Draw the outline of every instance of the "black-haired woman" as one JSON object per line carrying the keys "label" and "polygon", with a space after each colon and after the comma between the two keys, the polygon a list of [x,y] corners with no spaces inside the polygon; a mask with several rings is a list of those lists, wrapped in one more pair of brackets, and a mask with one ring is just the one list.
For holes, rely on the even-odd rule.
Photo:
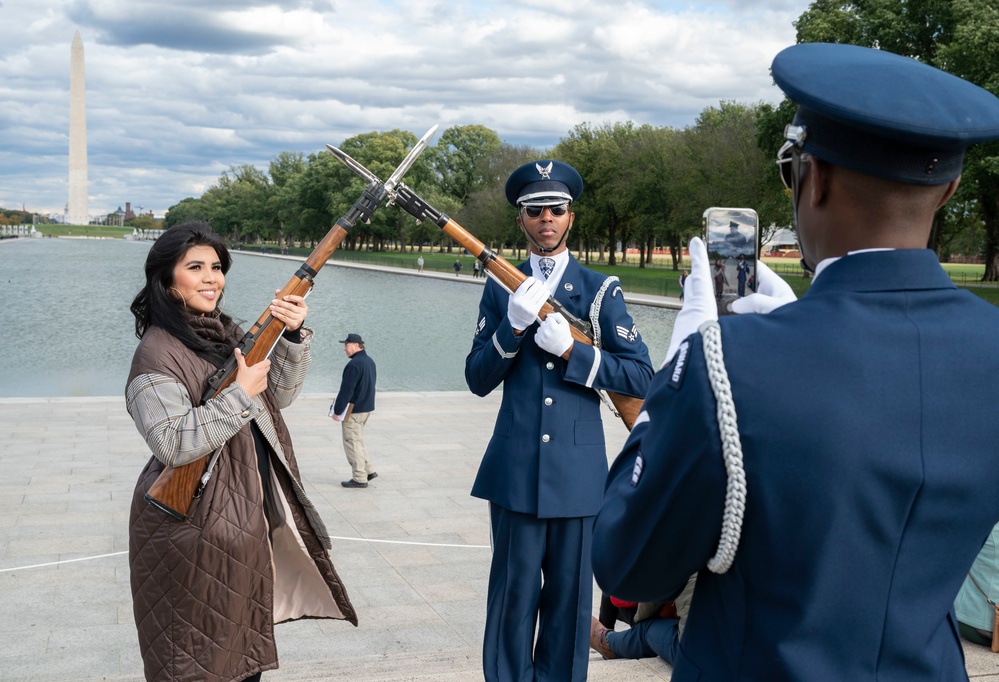
{"label": "black-haired woman", "polygon": [[[260,672],[278,667],[273,624],[305,617],[345,619],[357,625],[356,615],[327,551],[331,544],[323,523],[305,495],[287,427],[279,411],[296,399],[311,361],[312,330],[303,326],[308,308],[300,295],[273,299],[269,313],[287,326],[269,358],[249,367],[239,354],[235,381],[218,395],[200,404],[206,380],[232,353],[243,332],[223,311],[225,278],[232,262],[223,240],[205,223],[188,223],[167,229],[151,248],[145,264],[145,285],[131,304],[138,343],[127,382],[126,407],[153,454],[137,481],[129,520],[129,556],[134,616],[147,680],[208,680],[222,682],[259,679]],[[178,521],[144,501],[145,493],[165,467],[182,465],[221,451],[209,481],[183,521]]]}

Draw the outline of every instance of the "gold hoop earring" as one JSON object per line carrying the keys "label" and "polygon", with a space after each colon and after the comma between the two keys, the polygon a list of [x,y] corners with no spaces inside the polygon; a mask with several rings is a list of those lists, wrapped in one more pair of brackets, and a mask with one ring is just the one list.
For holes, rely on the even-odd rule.
{"label": "gold hoop earring", "polygon": [[169,287],[167,291],[175,291],[179,300],[181,300],[183,304],[185,309],[187,309],[186,301],[183,297],[182,292],[175,287]]}
{"label": "gold hoop earring", "polygon": [[219,291],[219,301],[214,312],[213,313],[213,317],[220,318],[224,311],[225,304],[225,300],[224,289]]}

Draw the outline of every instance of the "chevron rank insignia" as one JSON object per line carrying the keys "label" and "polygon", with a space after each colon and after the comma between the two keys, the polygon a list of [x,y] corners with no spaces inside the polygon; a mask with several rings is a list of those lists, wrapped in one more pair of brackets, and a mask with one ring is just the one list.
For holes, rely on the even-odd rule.
{"label": "chevron rank insignia", "polygon": [[635,343],[638,335],[637,326],[633,324],[630,329],[622,326],[616,326],[616,332],[618,336],[626,340],[630,343]]}
{"label": "chevron rank insignia", "polygon": [[485,316],[481,317],[476,326],[474,337],[477,337],[483,330],[486,324],[486,320]]}

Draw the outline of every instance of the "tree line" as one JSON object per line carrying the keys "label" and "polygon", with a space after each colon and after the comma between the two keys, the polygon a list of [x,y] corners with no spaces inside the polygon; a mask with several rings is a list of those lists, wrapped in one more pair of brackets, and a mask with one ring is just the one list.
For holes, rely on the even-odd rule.
{"label": "tree line", "polygon": [[[682,130],[629,123],[577,126],[549,151],[507,144],[492,130],[480,125],[455,126],[445,130],[409,171],[403,180],[434,206],[454,218],[490,247],[527,248],[515,221],[516,213],[503,196],[506,179],[517,166],[534,159],[553,158],[573,164],[584,178],[585,190],[574,208],[577,218],[570,239],[579,253],[606,252],[613,265],[618,243],[640,247],[639,265],[649,260],[653,248],[672,247],[679,258],[680,247],[698,228],[703,210],[711,205],[757,206],[763,220],[786,225],[790,215],[775,173],[767,172],[768,161],[756,140],[758,119],[763,107],[724,102],[719,107],[706,110],[692,127]],[[362,193],[365,183],[325,150],[307,156],[285,151],[270,163],[267,173],[249,164],[228,169],[200,198],[187,198],[169,209],[167,226],[195,218],[208,219],[219,232],[236,241],[281,241],[316,242]],[[395,206],[378,210],[369,224],[355,226],[342,248],[450,248],[449,240],[432,224],[419,224]],[[386,178],[416,141],[416,136],[407,131],[367,132],[344,141],[340,148],[381,177]]]}
{"label": "tree line", "polygon": [[[547,151],[504,143],[492,129],[479,125],[454,126],[444,131],[407,173],[403,180],[434,206],[455,219],[490,247],[527,248],[503,191],[507,176],[522,163],[541,158],[560,159],[578,168],[586,188],[574,208],[576,219],[569,245],[586,259],[595,252],[612,264],[618,263],[618,245],[639,249],[638,266],[651,262],[653,250],[668,249],[677,268],[683,244],[700,231],[702,211],[711,206],[749,207],[758,212],[764,239],[778,226],[791,226],[790,206],[773,160],[795,108],[787,99],[778,106],[724,101],[701,112],[693,124],[682,129],[630,123],[579,124]],[[168,210],[165,226],[202,218],[234,242],[316,243],[361,194],[365,183],[325,150],[313,153],[281,152],[265,171],[249,164],[228,169],[200,198],[186,198]],[[838,42],[877,47],[925,61],[999,94],[999,0],[815,0],[795,23],[798,42]],[[999,281],[999,142],[974,148],[968,154],[959,193],[937,216],[929,245],[944,259],[953,254],[985,257],[985,281]],[[356,225],[341,248],[451,249],[452,244],[434,225],[417,223],[397,207],[382,207],[367,225]],[[418,139],[409,131],[366,132],[342,142],[341,148],[380,177],[386,178]]]}

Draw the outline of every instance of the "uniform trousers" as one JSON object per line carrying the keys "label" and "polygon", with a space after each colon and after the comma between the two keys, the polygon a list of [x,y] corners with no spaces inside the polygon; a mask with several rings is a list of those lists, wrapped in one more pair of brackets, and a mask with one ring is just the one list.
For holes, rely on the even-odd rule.
{"label": "uniform trousers", "polygon": [[353,411],[342,423],[342,440],[346,457],[352,469],[353,480],[359,483],[367,483],[369,474],[373,473],[373,469],[365,448],[363,431],[371,412],[357,413]]}
{"label": "uniform trousers", "polygon": [[592,606],[592,572],[591,557],[593,517],[539,519],[533,515],[515,512],[490,502],[493,553],[489,579],[483,654],[484,677],[489,682],[584,681],[587,675],[590,617]]}

